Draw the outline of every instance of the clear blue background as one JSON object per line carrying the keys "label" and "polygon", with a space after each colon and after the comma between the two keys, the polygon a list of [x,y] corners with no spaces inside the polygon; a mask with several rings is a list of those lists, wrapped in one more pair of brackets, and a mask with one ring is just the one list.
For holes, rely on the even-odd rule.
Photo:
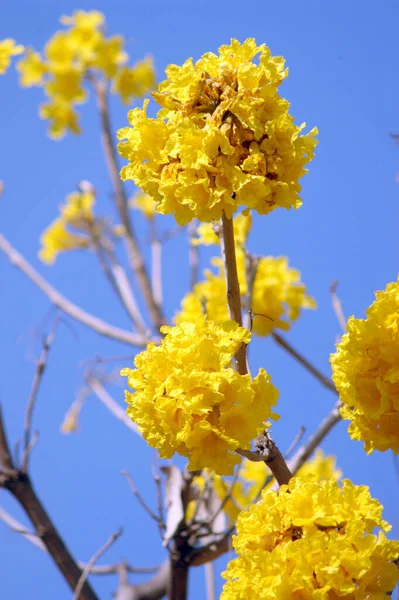
{"label": "clear blue background", "polygon": [[[318,152],[303,183],[303,207],[297,212],[280,210],[256,221],[249,247],[256,253],[288,256],[317,300],[318,311],[307,311],[288,334],[289,340],[326,372],[339,328],[331,307],[328,288],[333,279],[338,277],[345,313],[362,317],[376,291],[398,276],[398,187],[395,181],[399,155],[388,132],[399,130],[398,76],[399,50],[397,41],[398,3],[394,1],[267,1],[95,2],[20,2],[3,2],[0,9],[0,38],[10,37],[39,50],[58,27],[59,16],[78,8],[104,11],[110,32],[126,35],[128,51],[134,61],[147,53],[154,55],[159,80],[167,63],[181,63],[189,56],[196,58],[234,37],[254,37],[285,57],[291,73],[280,90],[290,100],[297,123],[305,121],[320,128]],[[149,467],[155,454],[137,437],[116,421],[94,397],[88,399],[81,415],[79,434],[64,436],[58,429],[83,380],[83,358],[129,354],[125,346],[105,340],[69,319],[70,327],[60,326],[35,413],[34,426],[40,430],[40,440],[32,459],[32,474],[39,494],[76,557],[87,561],[120,524],[126,532],[104,558],[104,563],[125,558],[137,566],[155,565],[164,557],[155,525],[142,513],[119,470],[129,469],[149,503],[155,508],[155,494]],[[57,207],[82,178],[92,181],[99,193],[98,213],[112,214],[111,187],[102,154],[96,110],[92,100],[81,108],[82,137],[69,136],[58,144],[46,137],[46,124],[38,118],[37,107],[43,96],[40,89],[21,90],[14,68],[0,80],[0,177],[6,184],[0,203],[0,229],[49,280],[76,303],[113,323],[128,328],[127,318],[114,300],[91,254],[62,255],[52,269],[41,264],[36,257],[40,233],[57,214]],[[21,437],[24,413],[40,344],[38,334],[50,306],[48,299],[0,255],[1,308],[0,313],[0,395],[12,441]],[[279,411],[283,418],[273,431],[280,448],[286,448],[302,424],[311,432],[336,399],[268,339],[255,342],[251,354],[253,370],[264,365],[281,391]],[[71,593],[48,557],[0,522],[0,581],[4,598],[71,599]],[[345,424],[340,424],[322,445],[326,452],[335,452],[344,474],[358,484],[369,484],[373,494],[385,505],[385,516],[393,525],[393,534],[399,535],[397,507],[399,490],[391,453],[366,456],[360,443],[349,440]],[[172,316],[189,284],[184,233],[166,244],[164,259],[164,286],[167,314]],[[192,570],[190,598],[204,598],[203,567]],[[116,585],[115,577],[91,579],[101,598],[109,598]],[[0,503],[28,526],[28,522],[12,498],[2,490]],[[115,99],[113,106],[114,130],[126,124],[126,109]],[[148,257],[146,223],[135,214],[137,229]],[[108,389],[123,406],[123,382]],[[173,227],[172,221],[164,218],[161,227]],[[202,262],[204,268],[210,252],[204,252]],[[130,364],[128,358],[115,366]]]}

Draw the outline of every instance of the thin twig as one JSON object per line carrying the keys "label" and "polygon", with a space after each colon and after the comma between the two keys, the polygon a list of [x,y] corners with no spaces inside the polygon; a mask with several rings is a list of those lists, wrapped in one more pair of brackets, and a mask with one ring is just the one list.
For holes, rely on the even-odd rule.
{"label": "thin twig", "polygon": [[285,459],[288,459],[299,444],[303,437],[305,433],[306,429],[304,426],[301,426],[297,434],[286,451],[284,455]]}
{"label": "thin twig", "polygon": [[36,370],[25,414],[24,431],[24,439],[22,463],[22,470],[25,474],[28,469],[29,456],[32,449],[31,438],[32,417],[38,393],[42,379],[44,373],[47,365],[48,356],[55,337],[56,330],[61,317],[57,316],[51,331],[44,340],[41,355],[36,366]]}
{"label": "thin twig", "polygon": [[92,568],[98,560],[114,543],[121,535],[123,531],[121,527],[113,534],[110,537],[107,541],[92,557],[83,571],[76,586],[73,598],[73,600],[80,600],[80,595],[87,578],[90,573]]}
{"label": "thin twig", "polygon": [[158,330],[165,321],[161,306],[157,304],[152,292],[150,280],[144,262],[133,227],[128,208],[128,200],[125,189],[120,177],[119,172],[118,156],[114,143],[114,134],[111,126],[108,103],[107,86],[105,82],[100,81],[93,77],[91,79],[95,92],[101,121],[102,133],[102,137],[106,160],[113,186],[116,206],[125,231],[124,240],[130,264],[146,303],[154,325]]}
{"label": "thin twig", "polygon": [[8,257],[11,263],[22,271],[58,308],[78,321],[102,335],[129,345],[140,347],[145,347],[148,343],[149,339],[141,334],[133,333],[114,326],[88,313],[66,298],[40,275],[26,260],[20,253],[16,251],[3,235],[0,234],[0,250],[4,252]]}
{"label": "thin twig", "polygon": [[346,332],[346,319],[343,310],[341,301],[336,291],[338,286],[338,280],[334,280],[331,284],[329,290],[331,296],[333,309],[337,318],[339,324],[341,328],[344,333]]}
{"label": "thin twig", "polygon": [[162,483],[161,478],[158,472],[154,463],[154,461],[151,467],[153,479],[156,487],[157,493],[157,501],[159,521],[159,525],[161,536],[162,538],[164,533],[165,525],[165,520],[163,504],[162,491]]}
{"label": "thin twig", "polygon": [[279,334],[272,332],[272,336],[276,343],[280,346],[296,360],[307,370],[325,387],[331,391],[336,395],[339,395],[332,380],[324,374],[308,360],[302,355],[284,338]]}
{"label": "thin twig", "polygon": [[125,412],[115,401],[99,381],[99,380],[89,377],[87,383],[91,388],[98,398],[110,411],[114,416],[130,429],[136,433],[136,434],[140,435],[137,425],[127,416]]}
{"label": "thin twig", "polygon": [[213,562],[207,562],[204,566],[205,571],[206,593],[206,600],[216,600],[215,586],[214,567]]}
{"label": "thin twig", "polygon": [[143,499],[141,495],[134,484],[134,483],[129,472],[124,469],[121,473],[125,476],[128,482],[129,486],[139,502],[142,507],[149,515],[152,519],[159,523],[161,519],[156,515],[146,503]]}
{"label": "thin twig", "polygon": [[220,513],[225,507],[228,501],[233,499],[233,491],[239,475],[240,469],[240,465],[235,472],[229,487],[224,497],[217,510],[211,518],[209,525],[211,526],[216,519]]}
{"label": "thin twig", "polygon": [[339,400],[330,413],[320,424],[314,433],[297,452],[289,462],[289,466],[293,474],[297,473],[297,472],[336,424],[341,421],[340,407],[343,405]]}
{"label": "thin twig", "polygon": [[195,219],[189,223],[188,227],[189,243],[188,252],[189,256],[190,280],[190,290],[192,290],[194,286],[198,281],[199,275],[199,246],[193,243],[195,238],[197,225]]}
{"label": "thin twig", "polygon": [[155,300],[158,306],[162,306],[163,300],[162,271],[162,244],[157,235],[155,227],[156,227],[154,218],[151,222],[151,272],[151,278],[152,292]]}
{"label": "thin twig", "polygon": [[1,483],[1,471],[8,474],[14,471],[14,466],[11,453],[4,424],[1,403],[0,406],[0,485]]}

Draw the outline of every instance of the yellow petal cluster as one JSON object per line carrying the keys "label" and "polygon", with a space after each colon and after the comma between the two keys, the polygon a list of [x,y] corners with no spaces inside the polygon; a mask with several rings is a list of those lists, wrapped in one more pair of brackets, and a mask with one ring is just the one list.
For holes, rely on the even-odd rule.
{"label": "yellow petal cluster", "polygon": [[[254,315],[253,320],[253,332],[260,336],[266,336],[276,329],[288,330],[293,322],[300,316],[301,309],[316,308],[315,300],[306,293],[306,287],[300,280],[300,272],[289,266],[287,257],[263,257],[259,261],[253,288],[251,311]],[[204,270],[205,280],[196,284],[191,292],[187,293],[181,303],[181,310],[174,319],[177,324],[194,319],[201,315],[207,315],[209,319],[222,324],[229,318],[228,313],[225,276],[223,262],[220,258],[213,258],[212,263],[219,269],[216,274],[209,270]],[[237,269],[243,306],[245,305],[247,286],[244,248],[251,226],[250,216],[238,215],[234,220],[234,228],[236,244]],[[210,224],[202,224],[197,228],[198,236],[194,243],[208,245],[218,242],[218,238]]]}
{"label": "yellow petal cluster", "polygon": [[21,45],[17,45],[15,41],[10,38],[6,38],[8,39],[0,40],[0,74],[5,74],[11,62],[11,57],[20,54],[24,51],[24,47]]}
{"label": "yellow petal cluster", "polygon": [[39,252],[39,258],[45,263],[49,265],[54,264],[58,254],[63,251],[86,248],[88,247],[90,242],[89,229],[94,219],[93,208],[95,201],[95,195],[94,188],[85,181],[86,190],[71,193],[67,196],[65,204],[60,207],[60,216],[51,223],[49,227],[45,230],[40,239],[41,244],[41,248]]}
{"label": "yellow petal cluster", "polygon": [[[104,15],[97,11],[86,11],[78,10],[70,16],[61,17],[61,23],[66,26],[65,30],[57,31],[46,44],[42,54],[27,48],[24,58],[18,63],[17,68],[20,74],[20,82],[23,87],[41,86],[49,100],[40,106],[39,115],[50,122],[49,134],[56,139],[63,137],[66,132],[81,133],[76,105],[87,101],[87,83],[95,80],[120,96],[123,102],[130,103],[134,97],[143,97],[155,84],[155,76],[152,61],[148,57],[131,67],[125,66],[130,58],[124,49],[124,40],[122,36],[105,36],[105,22]],[[0,43],[0,69],[1,67],[1,41]]]}
{"label": "yellow petal cluster", "polygon": [[348,431],[351,438],[363,441],[365,450],[370,453],[374,450],[386,451],[390,449],[399,454],[399,281],[388,284],[385,290],[376,292],[374,302],[366,311],[366,319],[357,319],[350,317],[347,324],[347,332],[337,346],[337,352],[331,356],[333,379],[344,406],[341,410],[342,417],[351,421]]}
{"label": "yellow petal cluster", "polygon": [[129,202],[129,206],[138,210],[148,219],[151,220],[155,217],[156,211],[156,204],[152,197],[139,191],[131,198]]}
{"label": "yellow petal cluster", "polygon": [[195,218],[207,222],[220,218],[223,210],[229,218],[241,207],[252,208],[260,214],[267,214],[277,207],[298,208],[301,204],[299,179],[307,172],[305,166],[314,155],[316,128],[304,136],[301,132],[305,125],[297,126],[289,112],[289,103],[278,94],[278,87],[287,74],[282,57],[273,57],[264,43],[258,47],[254,39],[248,39],[242,44],[232,38],[230,45],[220,46],[218,55],[207,53],[195,63],[190,58],[181,66],[170,64],[166,70],[167,79],[160,84],[153,97],[162,108],[155,119],[147,116],[145,102],[143,108],[130,111],[128,117],[130,126],[119,130],[119,152],[129,162],[121,171],[121,179],[130,179],[159,202],[158,213],[173,214],[181,226]]}
{"label": "yellow petal cluster", "polygon": [[271,409],[277,403],[278,393],[265,370],[261,369],[255,378],[235,372],[231,366],[232,357],[240,346],[250,341],[250,332],[231,321],[220,326],[202,317],[193,322],[187,322],[175,327],[162,327],[161,331],[166,335],[159,346],[150,343],[146,350],[134,358],[135,369],[124,369],[121,374],[128,377],[128,384],[135,392],[126,392],[127,414],[137,425],[150,446],[157,448],[162,458],[171,458],[176,452],[189,459],[188,470],[195,470],[210,467],[220,474],[232,474],[235,465],[240,462],[240,457],[234,452],[239,448],[250,448],[251,441],[264,429],[266,420],[278,417]]}
{"label": "yellow petal cluster", "polygon": [[230,562],[223,576],[226,580],[220,600],[240,600],[251,598],[262,600],[306,599],[313,600],[365,600],[383,600],[385,593],[393,590],[399,578],[399,569],[393,561],[399,556],[399,542],[386,539],[385,533],[391,528],[382,518],[382,507],[378,501],[372,498],[366,486],[356,486],[348,480],[344,480],[342,486],[331,480],[316,482],[308,478],[296,477],[286,486],[282,486],[278,492],[270,490],[263,493],[262,500],[240,515],[237,524],[238,535],[233,538],[233,545],[238,556]]}

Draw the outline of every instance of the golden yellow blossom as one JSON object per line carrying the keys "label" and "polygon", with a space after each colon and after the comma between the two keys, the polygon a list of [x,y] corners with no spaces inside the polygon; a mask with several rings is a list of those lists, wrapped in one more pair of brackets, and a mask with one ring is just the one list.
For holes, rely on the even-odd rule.
{"label": "golden yellow blossom", "polygon": [[151,57],[146,57],[144,60],[138,61],[131,67],[122,67],[118,72],[115,77],[113,88],[114,93],[118,93],[125,104],[129,104],[134,97],[141,97],[148,93],[150,89],[154,88],[156,83],[155,78],[155,73],[153,65],[153,61]]}
{"label": "golden yellow blossom", "polygon": [[399,569],[393,561],[399,556],[399,542],[388,540],[384,533],[391,528],[382,518],[382,505],[371,497],[367,486],[355,486],[348,480],[344,480],[342,486],[331,479],[317,482],[305,477],[295,477],[277,492],[270,490],[264,492],[261,501],[240,514],[237,524],[237,535],[233,539],[233,545],[238,556],[229,563],[223,576],[226,580],[220,600],[240,600],[251,598],[262,600],[300,599],[329,600],[344,598],[348,600],[383,599],[386,593],[393,590],[399,578]]}
{"label": "golden yellow blossom", "polygon": [[149,219],[154,219],[156,212],[156,204],[153,199],[147,194],[145,194],[139,191],[133,196],[129,202],[129,206],[136,209],[140,210],[145,217]]}
{"label": "golden yellow blossom", "polygon": [[187,322],[175,327],[162,327],[160,331],[166,335],[158,347],[151,342],[146,350],[134,358],[135,369],[124,369],[121,374],[128,376],[128,383],[135,393],[126,392],[127,414],[136,423],[150,446],[157,448],[162,458],[171,458],[176,452],[189,458],[188,470],[194,470],[211,467],[219,474],[231,474],[241,458],[234,452],[239,448],[249,448],[251,441],[263,430],[268,419],[278,417],[271,409],[277,403],[278,392],[271,382],[269,375],[262,368],[254,379],[247,375],[240,375],[231,368],[232,357],[241,345],[250,341],[250,332],[231,321],[220,326],[202,317],[193,322]]}
{"label": "golden yellow blossom", "polygon": [[94,219],[93,208],[95,201],[95,194],[93,186],[87,182],[82,182],[82,187],[81,191],[72,193],[67,196],[65,204],[60,207],[60,216],[54,220],[41,236],[41,249],[39,253],[39,257],[45,264],[53,265],[58,254],[63,251],[86,248],[89,246],[90,240],[88,233],[88,227]]}
{"label": "golden yellow blossom", "polygon": [[[240,213],[234,217],[233,224],[235,242],[239,247],[244,245],[246,242],[252,226],[252,217],[250,212],[247,214]],[[197,228],[197,233],[198,237],[193,240],[193,245],[203,245],[207,246],[217,244],[219,244],[219,238],[215,231],[214,226],[209,223],[201,223]],[[217,228],[218,224],[216,224]]]}
{"label": "golden yellow blossom", "polygon": [[301,204],[299,178],[306,173],[305,165],[313,158],[316,129],[305,135],[300,134],[304,126],[297,127],[289,111],[289,103],[278,94],[278,87],[287,74],[282,57],[273,57],[265,45],[257,46],[254,39],[248,39],[242,44],[233,39],[230,45],[220,46],[218,55],[207,53],[196,63],[190,58],[181,66],[169,65],[166,70],[167,78],[152,95],[162,108],[154,120],[146,115],[147,102],[142,109],[130,110],[128,117],[131,126],[118,131],[120,154],[129,162],[121,171],[121,179],[130,179],[159,202],[158,211],[167,214],[173,214],[179,224],[183,225],[196,217],[201,221],[209,222],[221,217],[223,210],[229,218],[241,207],[251,208],[262,214],[267,214],[277,207],[298,208]]}
{"label": "golden yellow blossom", "polygon": [[[76,134],[80,133],[75,105],[85,102],[88,97],[87,88],[98,83],[103,86],[105,93],[109,91],[119,94],[124,101],[143,96],[154,84],[155,79],[153,66],[149,56],[131,67],[125,67],[129,57],[124,48],[124,40],[122,36],[105,36],[105,16],[97,11],[87,11],[77,10],[70,16],[61,16],[61,23],[68,28],[56,32],[46,43],[42,54],[28,48],[25,56],[17,65],[22,86],[27,87],[35,85],[42,87],[49,100],[40,108],[40,117],[50,120],[50,135],[57,140],[69,131]],[[1,41],[0,43],[0,66],[1,64]]]}
{"label": "golden yellow blossom", "polygon": [[14,40],[10,38],[6,38],[8,39],[0,40],[0,74],[4,74],[7,70],[11,62],[11,57],[20,54],[24,51],[24,46],[16,44]]}
{"label": "golden yellow blossom", "polygon": [[337,346],[337,352],[331,356],[333,379],[344,406],[341,411],[343,418],[351,421],[348,431],[351,438],[363,441],[365,449],[370,454],[374,449],[382,451],[390,449],[399,454],[399,281],[388,284],[384,291],[377,291],[375,301],[366,311],[366,319],[357,319],[350,317],[347,324],[347,332]]}

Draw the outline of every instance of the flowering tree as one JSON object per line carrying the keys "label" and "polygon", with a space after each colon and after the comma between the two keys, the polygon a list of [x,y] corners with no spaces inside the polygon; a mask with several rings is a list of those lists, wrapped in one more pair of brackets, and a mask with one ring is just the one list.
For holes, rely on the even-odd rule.
{"label": "flowering tree", "polygon": [[[28,462],[36,441],[31,429],[34,407],[60,316],[56,320],[43,346],[26,411],[22,458],[18,461],[11,453],[4,421],[0,413],[0,486],[9,491],[27,512],[35,531],[22,534],[51,556],[78,600],[97,599],[89,578],[98,573],[118,573],[119,582],[115,597],[120,600],[156,598],[186,599],[190,567],[211,563],[233,547],[237,555],[226,568],[222,599],[381,599],[390,596],[399,578],[399,542],[385,537],[391,526],[382,519],[382,505],[363,487],[342,479],[333,457],[324,456],[317,446],[342,417],[350,421],[348,435],[364,443],[365,452],[399,450],[399,282],[393,282],[377,295],[364,320],[350,318],[332,359],[333,381],[321,373],[282,336],[305,309],[315,308],[315,302],[286,257],[258,256],[250,252],[248,242],[253,218],[266,219],[271,210],[301,208],[300,181],[315,151],[317,130],[297,126],[279,89],[288,72],[283,57],[273,57],[268,48],[252,39],[219,47],[219,54],[207,53],[195,63],[190,58],[181,66],[169,65],[165,80],[156,87],[153,64],[149,56],[129,67],[122,36],[106,37],[103,14],[79,11],[60,20],[66,27],[52,36],[41,54],[7,39],[0,42],[0,72],[5,73],[13,55],[24,54],[17,64],[22,87],[41,86],[48,100],[40,108],[40,116],[49,121],[49,134],[56,139],[81,132],[77,106],[87,100],[89,88],[94,94],[100,119],[104,151],[113,187],[118,222],[97,215],[95,185],[83,180],[60,208],[60,214],[43,233],[39,255],[44,264],[53,265],[61,252],[93,251],[108,283],[129,317],[133,331],[124,330],[93,316],[64,297],[17,252],[4,236],[0,236],[0,249],[62,312],[101,334],[135,348],[134,362],[120,372],[127,377],[126,412],[113,400],[95,370],[88,368],[85,388],[67,413],[62,429],[67,433],[75,430],[86,392],[95,393],[111,412],[167,460],[154,475],[158,493],[158,509],[155,514],[145,503],[128,473],[124,473],[139,501],[157,523],[168,558],[145,583],[128,583],[129,563],[101,566],[95,564],[122,532],[117,530],[86,565],[76,561],[35,492]],[[278,420],[278,391],[264,367],[252,375],[249,354],[252,336],[270,336],[338,398],[332,411],[304,443],[302,431],[284,455],[271,435],[271,421]],[[188,228],[191,284],[171,325],[165,317],[161,270],[162,242],[155,224],[160,215],[173,215],[179,228]],[[155,117],[148,116],[149,100],[128,112],[129,125],[114,132],[110,119],[109,94],[116,94],[127,105],[151,92],[159,109]],[[140,210],[148,220],[152,249],[151,269],[146,265],[136,233],[132,209]],[[216,247],[211,269],[198,276],[198,253],[202,245]],[[130,199],[124,181],[132,180],[139,190]],[[0,517],[14,528],[24,529],[3,510]],[[176,454],[187,459],[184,470],[171,461]],[[332,289],[339,318],[343,318],[336,292]]]}

